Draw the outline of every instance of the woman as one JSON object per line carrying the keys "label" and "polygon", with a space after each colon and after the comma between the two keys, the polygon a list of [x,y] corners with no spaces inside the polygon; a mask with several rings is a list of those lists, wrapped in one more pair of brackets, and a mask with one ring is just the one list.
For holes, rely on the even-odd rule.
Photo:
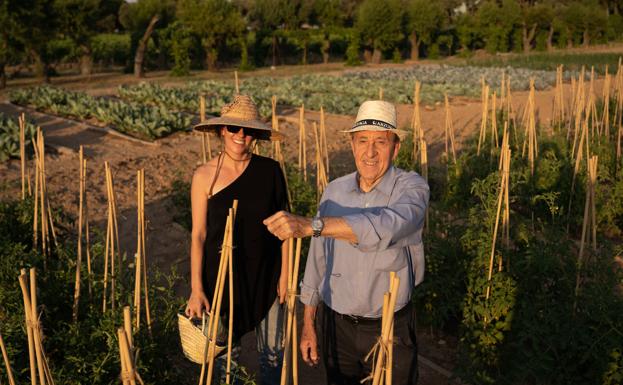
{"label": "woman", "polygon": [[[234,287],[234,335],[236,340],[255,328],[257,337],[262,383],[278,383],[281,369],[283,312],[280,305],[284,302],[287,284],[287,244],[270,234],[262,223],[262,220],[287,207],[287,194],[284,177],[278,163],[272,159],[252,154],[251,147],[253,140],[267,140],[271,138],[271,129],[260,121],[256,106],[248,96],[237,95],[232,102],[222,108],[220,117],[210,119],[197,125],[195,129],[203,131],[213,130],[222,138],[223,150],[219,155],[197,169],[194,174],[191,189],[192,220],[191,263],[191,293],[186,310],[187,317],[201,318],[203,312],[209,312],[218,269],[226,219],[234,198],[239,201],[234,227],[233,273]],[[228,305],[228,295],[223,295],[222,314],[227,314]]]}

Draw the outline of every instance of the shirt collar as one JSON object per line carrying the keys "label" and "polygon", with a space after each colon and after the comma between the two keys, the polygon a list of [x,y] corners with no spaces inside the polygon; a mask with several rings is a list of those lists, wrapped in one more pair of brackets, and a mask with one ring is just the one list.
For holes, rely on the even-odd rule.
{"label": "shirt collar", "polygon": [[[390,166],[382,177],[380,182],[369,192],[378,191],[390,197],[394,184],[396,175],[396,170],[394,166],[390,164]],[[351,192],[363,192],[360,188],[358,180],[359,180],[359,175],[357,171],[353,175]]]}

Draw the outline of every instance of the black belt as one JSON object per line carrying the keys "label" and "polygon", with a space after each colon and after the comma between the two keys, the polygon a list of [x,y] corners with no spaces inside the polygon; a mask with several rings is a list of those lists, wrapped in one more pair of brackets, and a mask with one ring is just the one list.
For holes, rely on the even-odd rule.
{"label": "black belt", "polygon": [[[380,324],[383,318],[375,318],[346,314],[342,314],[337,312],[330,308],[331,307],[326,306],[327,309],[334,313],[336,317],[349,322],[353,324],[364,324],[369,325]],[[406,305],[399,310],[394,313],[394,319],[403,315],[407,313],[411,310],[413,305],[410,300]]]}

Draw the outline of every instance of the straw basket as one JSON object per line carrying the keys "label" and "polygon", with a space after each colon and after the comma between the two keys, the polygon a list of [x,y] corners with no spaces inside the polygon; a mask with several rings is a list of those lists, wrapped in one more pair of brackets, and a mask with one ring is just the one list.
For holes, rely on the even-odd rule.
{"label": "straw basket", "polygon": [[[191,361],[202,365],[204,353],[207,343],[207,325],[209,324],[210,314],[204,314],[201,320],[194,320],[189,318],[182,312],[178,312],[178,325],[182,349],[185,356]],[[218,356],[225,351],[227,338],[227,332],[223,325],[222,321],[219,316],[219,322],[216,347],[214,356]]]}

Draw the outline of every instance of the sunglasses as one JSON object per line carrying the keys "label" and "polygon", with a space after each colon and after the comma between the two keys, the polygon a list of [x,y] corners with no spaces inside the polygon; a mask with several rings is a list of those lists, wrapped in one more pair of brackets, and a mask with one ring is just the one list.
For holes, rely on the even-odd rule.
{"label": "sunglasses", "polygon": [[225,126],[226,129],[229,133],[234,134],[238,133],[241,130],[243,130],[243,135],[248,136],[254,137],[258,136],[256,130],[248,128],[239,127],[235,126]]}

